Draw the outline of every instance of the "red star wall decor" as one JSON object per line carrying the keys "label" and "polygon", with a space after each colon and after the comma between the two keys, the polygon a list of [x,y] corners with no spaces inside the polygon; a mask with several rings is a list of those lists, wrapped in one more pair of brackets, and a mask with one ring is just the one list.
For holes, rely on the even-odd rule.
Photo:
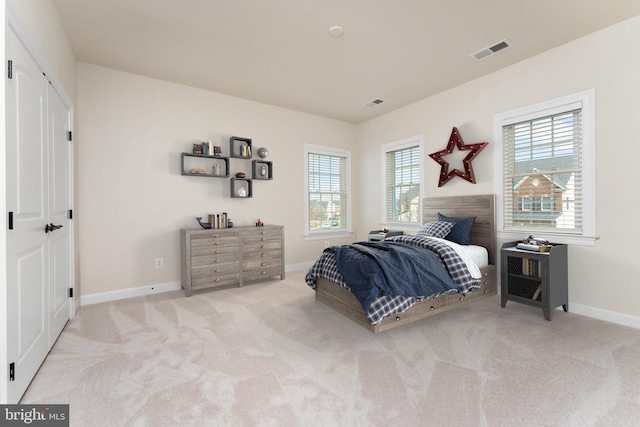
{"label": "red star wall decor", "polygon": [[[455,176],[458,176],[474,184],[476,183],[471,161],[488,145],[488,142],[484,142],[467,145],[465,145],[456,127],[454,127],[448,142],[446,149],[428,155],[441,165],[438,187],[441,187]],[[463,159],[464,173],[457,169],[449,170],[449,163],[441,157],[453,153],[454,143],[459,151],[465,151],[470,150],[469,154]]]}

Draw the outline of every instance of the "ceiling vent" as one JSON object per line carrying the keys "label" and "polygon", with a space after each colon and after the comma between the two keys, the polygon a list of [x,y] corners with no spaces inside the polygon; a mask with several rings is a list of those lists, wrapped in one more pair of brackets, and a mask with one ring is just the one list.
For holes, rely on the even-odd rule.
{"label": "ceiling vent", "polygon": [[380,104],[384,102],[384,100],[380,99],[375,99],[365,104],[365,106],[370,107],[372,107]]}
{"label": "ceiling vent", "polygon": [[507,40],[503,40],[489,47],[483,49],[470,55],[472,57],[477,61],[481,60],[511,46]]}

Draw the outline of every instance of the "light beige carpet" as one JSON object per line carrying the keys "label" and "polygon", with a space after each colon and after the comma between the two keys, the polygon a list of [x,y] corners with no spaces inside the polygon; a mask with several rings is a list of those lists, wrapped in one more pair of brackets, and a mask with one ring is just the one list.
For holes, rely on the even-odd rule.
{"label": "light beige carpet", "polygon": [[640,424],[640,331],[555,310],[553,321],[545,321],[541,310],[511,302],[502,310],[497,296],[395,330],[374,334],[314,300],[314,293],[304,284],[304,271],[288,273],[287,280],[198,293],[188,299],[180,291],[83,307],[65,329],[25,395],[21,403],[69,403],[71,426],[604,426],[631,426]]}

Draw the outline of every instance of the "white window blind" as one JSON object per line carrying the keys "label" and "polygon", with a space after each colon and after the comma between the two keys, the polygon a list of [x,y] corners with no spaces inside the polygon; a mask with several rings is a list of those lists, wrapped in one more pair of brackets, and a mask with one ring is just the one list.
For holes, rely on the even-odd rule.
{"label": "white window blind", "polygon": [[386,198],[386,222],[420,223],[420,204],[421,162],[420,155],[421,151],[419,145],[388,151],[385,156]]}
{"label": "white window blind", "polygon": [[503,155],[504,227],[513,229],[540,230],[559,229],[568,233],[583,233],[583,219],[582,110],[578,108],[503,126]]}
{"label": "white window blind", "polygon": [[349,231],[349,161],[348,152],[325,152],[321,150],[307,149],[307,218],[308,230],[309,234],[328,232],[344,232]]}

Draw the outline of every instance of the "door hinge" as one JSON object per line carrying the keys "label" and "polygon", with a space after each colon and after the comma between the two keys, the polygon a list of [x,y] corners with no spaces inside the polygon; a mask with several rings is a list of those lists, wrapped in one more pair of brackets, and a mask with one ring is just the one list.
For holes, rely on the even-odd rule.
{"label": "door hinge", "polygon": [[9,230],[13,230],[13,212],[9,212],[8,221],[8,226]]}
{"label": "door hinge", "polygon": [[72,141],[72,131],[68,131],[68,141]]}
{"label": "door hinge", "polygon": [[13,361],[9,366],[9,381],[15,381],[15,364]]}
{"label": "door hinge", "polygon": [[12,60],[8,60],[8,79],[12,79]]}
{"label": "door hinge", "polygon": [[73,298],[73,288],[69,288],[69,298]]}
{"label": "door hinge", "polygon": [[69,211],[69,219],[73,219],[73,211],[71,208]]}

